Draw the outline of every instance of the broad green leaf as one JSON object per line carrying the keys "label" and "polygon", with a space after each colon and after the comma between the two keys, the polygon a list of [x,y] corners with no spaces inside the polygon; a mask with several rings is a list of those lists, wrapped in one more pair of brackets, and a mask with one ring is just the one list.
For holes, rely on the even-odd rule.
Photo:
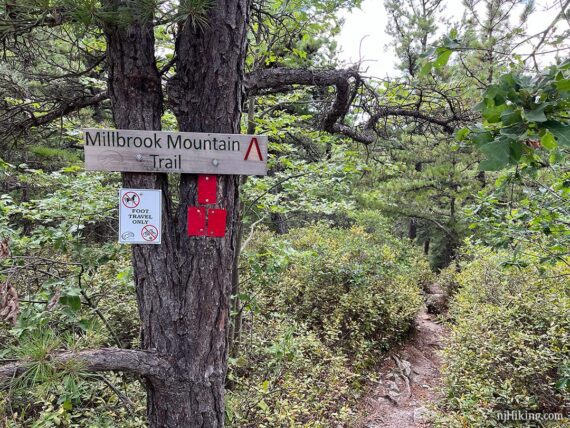
{"label": "broad green leaf", "polygon": [[494,139],[492,134],[490,132],[486,131],[478,131],[480,132],[473,133],[471,137],[471,141],[478,147],[480,147],[484,145],[485,144],[490,143]]}
{"label": "broad green leaf", "polygon": [[425,76],[429,74],[433,66],[434,65],[430,62],[426,62],[422,67],[419,74],[421,76]]}
{"label": "broad green leaf", "polygon": [[523,145],[521,142],[517,141],[511,141],[510,144],[510,159],[514,161],[514,162],[518,162],[520,159],[522,155],[523,151]]}
{"label": "broad green leaf", "polygon": [[495,159],[486,159],[488,160],[484,160],[479,163],[479,170],[484,171],[498,171],[502,169],[508,165],[508,162],[503,162],[499,160]]}
{"label": "broad green leaf", "polygon": [[509,141],[502,141],[492,142],[481,146],[480,150],[487,156],[487,160],[480,162],[480,169],[485,170],[498,170],[508,165],[511,154],[511,147]]}
{"label": "broad green leaf", "polygon": [[542,127],[548,130],[555,136],[557,141],[560,146],[570,146],[570,126],[569,126],[557,121],[547,121],[542,124]]}
{"label": "broad green leaf", "polygon": [[520,122],[521,123],[516,123],[510,126],[504,127],[500,130],[500,134],[505,136],[509,138],[513,138],[515,139],[520,137],[525,134],[526,134],[527,128],[527,127],[524,123]]}
{"label": "broad green leaf", "polygon": [[534,122],[544,122],[548,120],[543,110],[547,107],[546,103],[541,105],[532,110],[525,110],[525,115],[528,120]]}
{"label": "broad green leaf", "polygon": [[555,84],[556,88],[561,92],[570,91],[570,79],[564,79],[557,81]]}
{"label": "broad green leaf", "polygon": [[490,123],[496,123],[500,121],[502,112],[507,109],[507,105],[503,104],[496,106],[493,101],[490,105],[486,105],[482,110],[482,116]]}
{"label": "broad green leaf", "polygon": [[501,86],[494,85],[489,87],[485,93],[485,99],[494,103],[494,105],[500,105],[504,104],[506,100],[507,90]]}
{"label": "broad green leaf", "polygon": [[457,130],[455,134],[455,138],[457,141],[461,141],[465,140],[470,131],[469,128],[462,128],[458,130]]}
{"label": "broad green leaf", "polygon": [[521,114],[519,110],[507,109],[501,113],[501,120],[504,125],[507,126],[522,122],[522,118]]}
{"label": "broad green leaf", "polygon": [[450,56],[453,51],[447,48],[439,48],[435,51],[438,53],[437,59],[433,62],[433,66],[436,68],[440,68],[446,65],[450,57]]}
{"label": "broad green leaf", "polygon": [[546,133],[542,136],[541,141],[541,146],[550,151],[555,149],[557,148],[557,144],[555,139],[553,135],[550,131],[546,131]]}

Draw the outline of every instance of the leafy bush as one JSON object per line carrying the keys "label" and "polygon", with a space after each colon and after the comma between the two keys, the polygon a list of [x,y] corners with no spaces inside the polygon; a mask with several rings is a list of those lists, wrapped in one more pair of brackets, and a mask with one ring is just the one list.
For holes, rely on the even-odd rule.
{"label": "leafy bush", "polygon": [[439,427],[481,427],[504,426],[504,422],[496,421],[496,411],[517,410],[532,412],[562,413],[570,398],[567,374],[570,351],[568,336],[570,332],[570,287],[568,266],[561,264],[542,275],[532,268],[503,267],[500,262],[504,255],[495,253],[488,249],[471,247],[468,254],[472,259],[459,272],[447,273],[460,287],[452,302],[449,314],[454,322],[449,342],[444,352],[445,399],[441,402]]}
{"label": "leafy bush", "polygon": [[240,357],[230,359],[230,371],[228,377],[229,387],[226,398],[227,402],[226,411],[228,425],[234,427],[262,427],[295,426],[314,427],[335,426],[347,422],[352,415],[350,408],[358,393],[352,386],[356,376],[349,368],[345,356],[326,347],[315,334],[308,331],[304,325],[281,316],[267,317],[262,314],[248,338],[248,344]]}
{"label": "leafy bush", "polygon": [[242,266],[242,289],[239,295],[243,312],[243,328],[239,354],[230,361],[227,417],[229,426],[250,427],[300,426],[319,427],[343,425],[351,419],[355,399],[360,392],[364,375],[381,354],[408,331],[421,303],[420,283],[431,277],[427,263],[417,255],[411,244],[399,242],[388,234],[380,221],[372,228],[371,216],[366,216],[371,234],[356,226],[350,229],[331,229],[322,225],[293,230],[289,234],[279,236],[266,231],[258,231],[244,256]]}
{"label": "leafy bush", "polygon": [[[347,229],[331,229],[316,226],[293,231],[279,243],[281,250],[288,253],[288,263],[277,283],[270,289],[266,289],[268,311],[273,312],[286,312],[299,322],[305,322],[330,348],[340,348],[349,356],[365,359],[388,349],[391,343],[400,338],[407,332],[421,304],[419,282],[427,267],[420,262],[415,261],[415,253],[404,245],[387,244],[358,227]],[[274,251],[275,245],[270,243],[266,250]]]}

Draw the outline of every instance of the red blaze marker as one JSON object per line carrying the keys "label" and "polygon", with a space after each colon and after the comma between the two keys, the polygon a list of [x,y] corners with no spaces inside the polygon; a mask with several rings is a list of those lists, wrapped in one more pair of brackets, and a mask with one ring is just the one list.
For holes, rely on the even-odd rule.
{"label": "red blaze marker", "polygon": [[226,220],[227,214],[225,209],[208,209],[208,216],[207,237],[224,237],[226,229]]}
{"label": "red blaze marker", "polygon": [[248,160],[249,158],[249,156],[253,146],[255,145],[256,150],[260,161],[263,161],[263,159],[259,145],[257,140],[254,136],[251,141],[246,153],[244,160]]}
{"label": "red blaze marker", "polygon": [[206,233],[206,212],[205,208],[197,207],[189,207],[188,209],[187,224],[188,236],[204,236]]}
{"label": "red blaze marker", "polygon": [[198,175],[198,204],[216,204],[217,200],[217,175]]}

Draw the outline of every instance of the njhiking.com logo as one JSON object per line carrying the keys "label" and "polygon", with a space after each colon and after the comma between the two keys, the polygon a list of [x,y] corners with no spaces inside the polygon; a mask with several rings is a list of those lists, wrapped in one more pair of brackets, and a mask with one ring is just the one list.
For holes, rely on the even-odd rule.
{"label": "njhiking.com logo", "polygon": [[536,421],[534,422],[551,421],[561,421],[565,419],[563,413],[547,413],[533,412],[522,410],[506,410],[502,411],[495,412],[496,419],[501,422],[516,421],[529,422]]}

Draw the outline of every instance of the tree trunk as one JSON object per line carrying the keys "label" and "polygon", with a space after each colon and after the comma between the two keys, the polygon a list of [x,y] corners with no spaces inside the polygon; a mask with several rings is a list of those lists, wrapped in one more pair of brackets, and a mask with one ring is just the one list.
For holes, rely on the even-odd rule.
{"label": "tree trunk", "polygon": [[410,240],[414,240],[417,236],[417,221],[415,218],[411,218],[410,220],[409,218],[408,229],[408,237]]}
{"label": "tree trunk", "polygon": [[[180,204],[178,216],[181,238],[179,246],[182,282],[185,289],[180,323],[184,326],[185,344],[190,345],[180,353],[185,358],[188,380],[193,389],[189,403],[190,419],[178,426],[191,427],[220,427],[224,425],[224,388],[227,365],[230,297],[237,241],[239,217],[239,176],[218,175],[218,200],[217,207],[226,209],[228,220],[226,237],[220,238],[187,238],[185,234],[187,207],[196,204],[196,175],[182,174],[180,184]],[[239,133],[242,102],[247,23],[249,3],[245,0],[217,0],[208,10],[207,25],[195,26],[187,21],[181,28],[176,44],[177,59],[176,66],[176,77],[172,83],[177,89],[174,109],[181,131],[204,132]]]}
{"label": "tree trunk", "polygon": [[[197,204],[195,175],[183,174],[180,180],[180,205],[176,211],[172,208],[167,176],[163,174],[124,173],[123,180],[124,187],[163,189],[163,220],[162,241],[161,245],[133,245],[133,265],[141,323],[141,344],[143,349],[151,349],[171,364],[172,368],[167,377],[147,379],[149,427],[224,427],[224,386],[227,367],[227,336],[229,324],[229,305],[238,220],[239,176],[218,176],[218,202],[215,207],[227,209],[228,220],[226,237],[221,238],[187,237],[187,208]],[[244,0],[217,0],[208,10],[207,25],[195,27],[189,19],[181,26],[176,44],[177,58],[177,73],[172,85],[175,111],[181,131],[239,133],[243,80],[248,2]],[[162,110],[161,80],[155,64],[152,22],[139,22],[135,20],[124,24],[106,23],[105,30],[108,45],[109,91],[116,126],[120,129],[159,130]],[[123,1],[109,0],[107,4],[116,9]]]}

